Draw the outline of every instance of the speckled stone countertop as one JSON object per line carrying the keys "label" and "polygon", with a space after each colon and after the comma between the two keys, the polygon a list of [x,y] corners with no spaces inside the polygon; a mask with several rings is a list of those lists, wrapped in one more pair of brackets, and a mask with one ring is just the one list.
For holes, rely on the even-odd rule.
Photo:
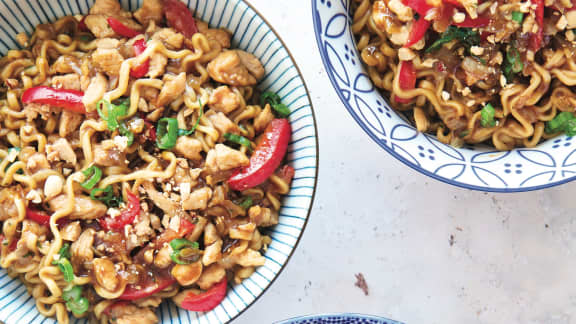
{"label": "speckled stone countertop", "polygon": [[[405,166],[382,150],[357,125],[336,96],[324,71],[314,37],[309,0],[248,0],[272,25],[287,44],[302,71],[310,91],[319,128],[320,152],[319,183],[313,210],[300,244],[284,271],[264,295],[233,323],[268,323],[304,314],[332,312],[355,312],[379,315],[408,323],[468,324],[483,323],[561,324],[576,323],[576,182],[543,191],[515,194],[495,194],[471,191],[450,186],[428,178]],[[355,285],[357,273],[363,273],[369,288],[368,297]]]}

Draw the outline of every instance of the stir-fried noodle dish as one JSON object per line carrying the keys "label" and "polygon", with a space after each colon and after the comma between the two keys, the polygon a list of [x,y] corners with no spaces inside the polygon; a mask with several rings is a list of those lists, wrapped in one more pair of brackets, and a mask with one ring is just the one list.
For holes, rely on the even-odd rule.
{"label": "stir-fried noodle dish", "polygon": [[40,313],[68,324],[71,315],[102,323],[157,323],[155,309],[166,299],[189,311],[208,311],[218,306],[226,295],[228,285],[240,283],[265,262],[264,252],[271,241],[264,228],[277,224],[282,195],[288,193],[294,170],[285,159],[290,136],[289,111],[276,93],[258,91],[255,87],[266,72],[256,56],[231,47],[231,33],[196,20],[185,4],[176,0],[145,0],[136,12],[125,11],[116,0],[96,0],[88,15],[62,17],[53,23],[40,25],[29,35],[16,35],[23,49],[9,51],[0,61],[0,266],[25,283]]}
{"label": "stir-fried noodle dish", "polygon": [[434,134],[440,141],[459,147],[465,144],[485,143],[499,150],[508,150],[518,147],[534,147],[544,140],[562,133],[572,136],[576,135],[576,95],[572,87],[576,85],[576,2],[568,0],[529,0],[523,1],[461,0],[352,0],[353,29],[362,60],[374,85],[383,90],[393,107],[404,114],[419,131]]}

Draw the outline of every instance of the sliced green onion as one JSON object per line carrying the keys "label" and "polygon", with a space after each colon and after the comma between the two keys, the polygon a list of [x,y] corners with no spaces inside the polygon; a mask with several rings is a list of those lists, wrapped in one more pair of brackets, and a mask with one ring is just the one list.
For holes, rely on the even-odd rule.
{"label": "sliced green onion", "polygon": [[506,59],[503,66],[504,75],[509,82],[514,78],[515,74],[521,72],[523,69],[523,63],[519,52],[513,43],[508,49],[506,53]]}
{"label": "sliced green onion", "polygon": [[59,251],[59,256],[65,258],[70,259],[71,257],[70,248],[70,244],[67,243],[63,245]]}
{"label": "sliced green onion", "polygon": [[522,24],[524,16],[525,15],[521,12],[517,11],[513,11],[512,14],[512,20],[518,22],[520,24]]}
{"label": "sliced green onion", "polygon": [[176,238],[178,239],[173,239],[169,244],[173,250],[180,250],[184,248],[192,248],[196,249],[200,248],[198,242],[192,242],[186,239],[182,238]]}
{"label": "sliced green onion", "polygon": [[83,175],[88,178],[85,181],[80,184],[83,189],[89,190],[93,189],[96,185],[101,179],[102,175],[102,170],[93,164],[92,166],[83,171],[82,170]]}
{"label": "sliced green onion", "polygon": [[[97,111],[100,117],[107,122],[108,129],[111,131],[114,131],[120,127],[120,124],[118,120],[121,117],[126,116],[129,106],[129,99],[125,98],[117,100],[117,104],[114,104],[109,101],[105,99],[98,101],[97,106]],[[103,105],[105,108],[105,114],[102,108]]]}
{"label": "sliced green onion", "polygon": [[576,118],[573,113],[564,111],[558,114],[551,120],[546,123],[546,127],[545,129],[546,133],[552,133],[565,132],[569,136],[576,136]]}
{"label": "sliced green onion", "polygon": [[123,136],[127,137],[127,145],[130,146],[134,143],[134,133],[129,130],[125,123],[121,123],[119,129],[119,133]]}
{"label": "sliced green onion", "polygon": [[240,135],[235,134],[231,133],[225,133],[223,136],[225,139],[233,143],[241,145],[247,147],[248,149],[252,149],[252,145],[250,141],[247,138]]}
{"label": "sliced green onion", "polygon": [[74,273],[73,268],[70,262],[67,258],[60,257],[56,262],[56,264],[59,268],[63,275],[64,279],[66,282],[70,282],[74,280]]}
{"label": "sliced green onion", "polygon": [[289,108],[284,104],[280,103],[280,104],[273,105],[271,106],[274,111],[276,112],[279,117],[284,118],[289,116],[290,114],[291,113]]}
{"label": "sliced green onion", "polygon": [[262,92],[260,99],[260,105],[263,107],[268,103],[272,105],[278,104],[281,103],[281,99],[279,95],[273,92],[268,91],[263,93]]}
{"label": "sliced green onion", "polygon": [[440,38],[433,43],[430,47],[425,50],[425,53],[430,53],[434,51],[438,50],[445,44],[455,40],[459,41],[466,49],[469,53],[471,46],[479,45],[481,40],[479,33],[472,28],[462,28],[454,26],[450,26],[441,36]]}
{"label": "sliced green onion", "polygon": [[62,297],[65,301],[78,300],[82,297],[82,294],[83,290],[81,286],[73,286],[72,288],[66,289],[63,290]]}
{"label": "sliced green onion", "polygon": [[66,302],[66,305],[71,312],[78,316],[84,315],[83,314],[87,311],[88,311],[90,304],[87,298],[83,297],[80,298],[80,299]]}
{"label": "sliced green onion", "polygon": [[[115,196],[112,185],[109,185],[103,189],[99,188],[95,188],[91,190],[90,197],[93,200],[97,200],[101,201],[109,207],[118,207],[122,201],[122,196]],[[104,195],[100,196],[98,195],[104,192]]]}
{"label": "sliced green onion", "polygon": [[[171,241],[170,245],[173,251],[171,252],[170,256],[173,262],[177,264],[190,264],[197,260],[191,260],[186,257],[193,256],[197,256],[198,254],[199,245],[198,242],[192,242],[186,239],[179,238]],[[183,255],[182,255],[185,250],[186,258],[182,259]]]}
{"label": "sliced green onion", "polygon": [[189,130],[182,129],[178,129],[178,136],[187,136],[193,134],[199,125],[201,117],[203,116],[203,110],[202,105],[200,100],[200,105],[201,107],[198,118],[195,123],[193,127]]}
{"label": "sliced green onion", "polygon": [[248,196],[240,203],[240,207],[244,208],[242,209],[247,209],[251,207],[253,204],[253,199],[249,196]]}
{"label": "sliced green onion", "polygon": [[493,106],[489,103],[481,110],[481,123],[482,127],[488,128],[489,127],[493,127],[496,125],[495,116],[495,110]]}
{"label": "sliced green onion", "polygon": [[178,136],[178,122],[176,118],[168,118],[166,117],[159,120],[157,126],[156,130],[157,134],[157,146],[161,149],[171,149],[175,146]]}

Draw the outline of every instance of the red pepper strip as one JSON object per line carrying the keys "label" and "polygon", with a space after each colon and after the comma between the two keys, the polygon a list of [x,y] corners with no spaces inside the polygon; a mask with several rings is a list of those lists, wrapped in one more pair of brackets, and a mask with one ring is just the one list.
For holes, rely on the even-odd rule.
{"label": "red pepper strip", "polygon": [[[416,82],[416,71],[414,70],[413,65],[411,61],[401,61],[400,65],[399,78],[399,85],[402,90],[411,90],[415,88]],[[409,103],[411,100],[411,98],[400,98],[396,95],[395,100],[400,103]]]}
{"label": "red pepper strip", "polygon": [[421,17],[413,23],[408,39],[407,43],[403,46],[408,48],[409,47],[415,44],[423,38],[427,31],[430,25],[430,21],[427,20],[422,17]]}
{"label": "red pepper strip", "polygon": [[226,296],[227,282],[226,277],[205,292],[197,295],[191,292],[186,295],[183,300],[180,306],[184,309],[192,311],[201,312],[206,312],[211,310],[218,306]]}
{"label": "red pepper strip", "polygon": [[544,23],[543,21],[544,17],[544,0],[533,0],[532,3],[536,5],[535,13],[536,17],[536,21],[538,25],[538,32],[530,34],[529,44],[529,48],[535,52],[539,50],[542,44]]}
{"label": "red pepper strip", "polygon": [[102,228],[108,231],[112,230],[119,231],[124,229],[125,225],[133,224],[135,220],[140,214],[140,202],[138,196],[134,195],[132,192],[128,191],[127,196],[128,203],[127,204],[127,208],[121,212],[120,216],[114,217],[108,216],[104,218],[101,218],[99,222]]}
{"label": "red pepper strip", "polygon": [[155,127],[152,122],[144,118],[145,127],[145,131],[144,133],[145,137],[151,141],[156,142],[157,137],[156,136],[156,132]]}
{"label": "red pepper strip", "polygon": [[291,134],[291,127],[288,119],[274,119],[268,126],[262,136],[262,139],[251,156],[249,165],[238,170],[228,179],[229,187],[234,190],[242,191],[256,186],[267,180],[269,176],[273,174],[280,164],[286,153]]}
{"label": "red pepper strip", "polygon": [[[18,241],[18,239],[13,239],[8,246],[8,250],[11,252],[15,250],[16,250]],[[3,244],[6,239],[6,237],[2,234],[0,234],[0,244]]]}
{"label": "red pepper strip", "polygon": [[171,278],[154,277],[156,278],[155,282],[150,282],[146,285],[134,284],[127,285],[123,293],[119,298],[121,300],[136,300],[148,297],[152,295],[165,289],[176,282],[175,278]]}
{"label": "red pepper strip", "polygon": [[184,35],[187,38],[191,38],[194,34],[198,33],[197,25],[192,13],[188,7],[184,3],[177,0],[163,0],[163,9],[168,25]]}
{"label": "red pepper strip", "polygon": [[115,33],[121,36],[131,38],[139,35],[143,33],[141,32],[128,27],[121,22],[117,19],[112,17],[108,17],[110,18],[107,18],[107,22]]}
{"label": "red pepper strip", "polygon": [[45,225],[48,226],[50,221],[50,215],[47,214],[39,211],[28,208],[26,210],[26,218],[31,220],[41,225]]}
{"label": "red pepper strip", "polygon": [[488,26],[490,24],[491,20],[490,18],[486,16],[482,16],[475,19],[470,18],[472,17],[466,16],[465,20],[462,22],[458,23],[454,22],[453,25],[460,27],[469,28],[479,28]]}
{"label": "red pepper strip", "polygon": [[83,16],[83,18],[79,21],[77,26],[78,30],[84,32],[88,32],[89,30],[85,22],[87,16]]}
{"label": "red pepper strip", "polygon": [[450,4],[455,6],[460,7],[462,8],[463,6],[461,2],[457,0],[444,0],[442,1],[446,4]]}
{"label": "red pepper strip", "polygon": [[415,11],[423,17],[426,16],[427,12],[431,9],[436,8],[427,4],[426,0],[402,0],[402,3]]}
{"label": "red pepper strip", "polygon": [[[150,63],[150,59],[148,58],[142,63],[133,67],[132,68],[130,74],[132,77],[137,78],[141,78],[145,76],[148,72]],[[138,40],[134,42],[133,46],[135,55],[137,56],[144,52],[146,49],[146,43],[144,39],[138,39]]]}
{"label": "red pepper strip", "polygon": [[191,233],[195,229],[195,225],[189,221],[183,218],[181,218],[180,228],[177,232],[169,228],[164,231],[161,235],[157,237],[156,242],[156,248],[160,248],[166,243],[168,243],[175,239],[184,237]]}
{"label": "red pepper strip", "polygon": [[84,93],[76,90],[60,89],[53,88],[46,86],[38,86],[27,89],[22,96],[22,102],[26,104],[33,103],[45,104],[57,107],[61,107],[70,111],[80,113],[87,113],[82,100]]}

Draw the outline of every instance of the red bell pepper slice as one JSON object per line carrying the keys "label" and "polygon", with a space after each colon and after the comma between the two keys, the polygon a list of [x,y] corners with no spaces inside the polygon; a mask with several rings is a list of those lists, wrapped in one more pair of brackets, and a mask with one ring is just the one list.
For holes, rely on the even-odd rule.
{"label": "red bell pepper slice", "polygon": [[41,225],[45,225],[48,226],[50,221],[50,215],[47,214],[43,212],[28,208],[26,210],[26,218],[31,220]]}
{"label": "red bell pepper slice", "polygon": [[[411,90],[415,88],[416,82],[416,72],[413,67],[412,61],[401,61],[399,68],[400,69],[399,74],[399,85],[402,90]],[[395,100],[400,103],[409,103],[411,100],[411,98],[400,98],[396,95]]]}
{"label": "red bell pepper slice", "polygon": [[[8,250],[11,252],[15,250],[16,250],[18,241],[18,239],[13,239],[8,246]],[[6,237],[2,234],[0,234],[0,244],[4,244],[4,242],[6,239]]]}
{"label": "red bell pepper slice", "polygon": [[193,293],[188,293],[183,300],[180,306],[184,309],[197,312],[206,312],[211,310],[218,306],[226,296],[227,282],[226,277],[205,292],[197,295]]}
{"label": "red bell pepper slice", "polygon": [[198,33],[197,25],[192,13],[188,7],[184,3],[177,0],[163,0],[163,7],[164,15],[167,21],[168,25],[184,35],[187,38],[191,38],[194,34]]}
{"label": "red bell pepper slice", "polygon": [[409,47],[415,44],[423,38],[427,31],[431,23],[427,20],[422,17],[421,17],[413,23],[408,39],[407,43],[403,46],[405,47]]}
{"label": "red bell pepper slice", "polygon": [[131,38],[139,35],[143,33],[141,32],[128,27],[121,22],[117,19],[112,17],[108,17],[110,18],[107,18],[107,22],[115,33],[121,36]]}
{"label": "red bell pepper slice", "polygon": [[87,16],[83,16],[81,20],[79,21],[77,26],[78,30],[84,32],[88,32],[89,30],[85,22]]}
{"label": "red bell pepper slice", "polygon": [[115,217],[108,216],[99,220],[101,227],[107,231],[118,231],[123,230],[125,226],[129,224],[133,224],[135,220],[140,214],[140,202],[138,196],[134,195],[132,192],[128,191],[127,194],[127,198],[128,202],[125,210],[123,210],[119,216]]}
{"label": "red bell pepper slice", "polygon": [[529,48],[535,52],[541,48],[543,39],[544,15],[544,0],[533,0],[532,3],[536,5],[535,13],[536,17],[536,21],[538,25],[538,32],[530,34],[529,44]]}
{"label": "red bell pepper slice", "polygon": [[45,104],[66,109],[78,113],[87,113],[82,100],[84,93],[81,91],[65,89],[58,89],[46,86],[37,86],[27,89],[22,96],[22,102],[26,104],[33,103]]}
{"label": "red bell pepper slice", "polygon": [[249,165],[238,170],[228,179],[229,187],[234,190],[242,191],[256,186],[267,180],[269,176],[271,176],[281,163],[286,153],[291,134],[291,127],[288,119],[274,119],[268,126],[262,136],[262,140],[258,145],[251,156]]}
{"label": "red bell pepper slice", "polygon": [[156,142],[157,137],[156,136],[156,132],[154,124],[150,121],[146,119],[143,117],[145,125],[144,135],[145,139],[147,139],[151,141]]}
{"label": "red bell pepper slice", "polygon": [[180,228],[177,232],[169,228],[164,231],[161,235],[157,237],[156,242],[156,247],[161,248],[165,243],[169,243],[175,239],[184,237],[191,233],[195,229],[195,225],[186,219],[181,218]]}
{"label": "red bell pepper slice", "polygon": [[[132,77],[137,78],[141,78],[145,76],[148,72],[149,71],[150,59],[148,58],[142,63],[132,67],[130,74]],[[139,40],[135,41],[133,46],[135,55],[137,56],[144,52],[146,49],[146,41],[143,39],[137,39]]]}
{"label": "red bell pepper slice", "polygon": [[481,16],[475,19],[470,18],[472,17],[466,16],[465,20],[459,23],[454,22],[453,25],[460,27],[469,28],[479,28],[488,26],[490,24],[491,20],[489,17],[485,16]]}
{"label": "red bell pepper slice", "polygon": [[127,285],[123,293],[119,298],[121,300],[136,300],[148,297],[153,295],[165,289],[177,281],[173,278],[155,277],[155,281],[151,281],[144,284],[133,284]]}
{"label": "red bell pepper slice", "polygon": [[427,4],[426,0],[401,0],[404,5],[409,7],[415,11],[423,17],[426,16],[427,12],[434,7]]}

